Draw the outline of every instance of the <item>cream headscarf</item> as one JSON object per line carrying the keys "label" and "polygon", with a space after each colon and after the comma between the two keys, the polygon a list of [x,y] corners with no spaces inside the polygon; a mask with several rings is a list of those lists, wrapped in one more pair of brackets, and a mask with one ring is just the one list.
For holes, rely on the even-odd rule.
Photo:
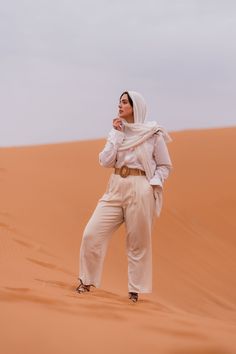
{"label": "cream headscarf", "polygon": [[152,168],[146,152],[145,145],[141,144],[157,132],[161,132],[166,143],[172,141],[170,137],[165,128],[159,125],[154,121],[146,121],[146,104],[144,99],[141,94],[135,91],[127,91],[133,102],[134,123],[128,123],[123,120],[125,128],[125,137],[119,149],[121,151],[134,147],[136,151],[137,155],[141,162],[145,170],[148,180],[152,179],[154,172]]}

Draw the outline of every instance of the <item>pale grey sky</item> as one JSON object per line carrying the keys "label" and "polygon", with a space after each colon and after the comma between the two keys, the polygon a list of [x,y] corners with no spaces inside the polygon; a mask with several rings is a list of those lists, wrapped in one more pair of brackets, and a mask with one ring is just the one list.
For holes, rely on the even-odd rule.
{"label": "pale grey sky", "polygon": [[105,137],[110,129],[112,119],[116,116],[119,96],[122,91],[129,89],[141,92],[146,99],[149,110],[149,118],[156,121],[170,130],[175,130],[236,125],[236,0],[119,0],[12,0],[0,1],[0,146],[29,145]]}

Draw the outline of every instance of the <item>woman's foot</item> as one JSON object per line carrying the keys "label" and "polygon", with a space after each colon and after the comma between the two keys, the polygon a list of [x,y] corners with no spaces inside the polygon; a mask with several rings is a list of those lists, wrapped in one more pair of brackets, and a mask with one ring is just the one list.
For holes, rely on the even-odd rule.
{"label": "woman's foot", "polygon": [[76,289],[76,290],[78,293],[82,293],[89,292],[90,291],[90,287],[94,285],[86,285],[81,281],[83,280],[79,279],[80,280],[80,284],[79,285]]}
{"label": "woman's foot", "polygon": [[137,302],[138,300],[138,293],[134,292],[129,292],[129,299],[134,302]]}

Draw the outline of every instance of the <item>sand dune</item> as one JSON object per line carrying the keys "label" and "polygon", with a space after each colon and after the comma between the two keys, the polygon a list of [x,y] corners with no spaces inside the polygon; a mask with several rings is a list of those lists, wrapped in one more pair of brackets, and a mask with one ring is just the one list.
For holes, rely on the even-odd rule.
{"label": "sand dune", "polygon": [[0,301],[1,325],[0,340],[2,354],[74,353],[187,354],[236,354],[236,348],[236,230],[236,128],[219,129],[172,132],[173,142],[168,146],[175,167],[165,186],[163,211],[160,219],[156,219],[153,237],[154,290],[152,294],[142,296],[137,304],[130,303],[127,297],[127,264],[125,252],[125,236],[123,226],[112,238],[104,267],[102,286],[89,294],[79,295],[74,292],[77,281],[79,248],[83,229],[98,199],[102,194],[111,171],[98,165],[98,153],[104,145],[104,140],[51,145],[0,149]]}

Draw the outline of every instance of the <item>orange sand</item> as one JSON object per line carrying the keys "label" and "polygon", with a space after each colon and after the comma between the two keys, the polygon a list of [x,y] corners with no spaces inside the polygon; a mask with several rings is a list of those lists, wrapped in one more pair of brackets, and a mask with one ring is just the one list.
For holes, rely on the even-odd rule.
{"label": "orange sand", "polygon": [[168,147],[175,167],[165,186],[164,205],[160,219],[156,219],[153,237],[154,292],[149,295],[143,295],[137,304],[130,303],[127,297],[127,262],[125,252],[125,236],[123,227],[114,235],[110,245],[104,267],[102,286],[88,294],[78,295],[75,291],[79,260],[79,249],[83,229],[98,199],[104,191],[111,170],[100,167],[98,163],[98,153],[104,145],[104,141],[81,142],[40,146],[0,149],[0,308],[1,320],[0,342],[1,354],[67,354],[81,353],[122,354],[236,354],[236,348],[236,182],[236,128],[217,129],[176,132],[171,134],[174,140]]}

